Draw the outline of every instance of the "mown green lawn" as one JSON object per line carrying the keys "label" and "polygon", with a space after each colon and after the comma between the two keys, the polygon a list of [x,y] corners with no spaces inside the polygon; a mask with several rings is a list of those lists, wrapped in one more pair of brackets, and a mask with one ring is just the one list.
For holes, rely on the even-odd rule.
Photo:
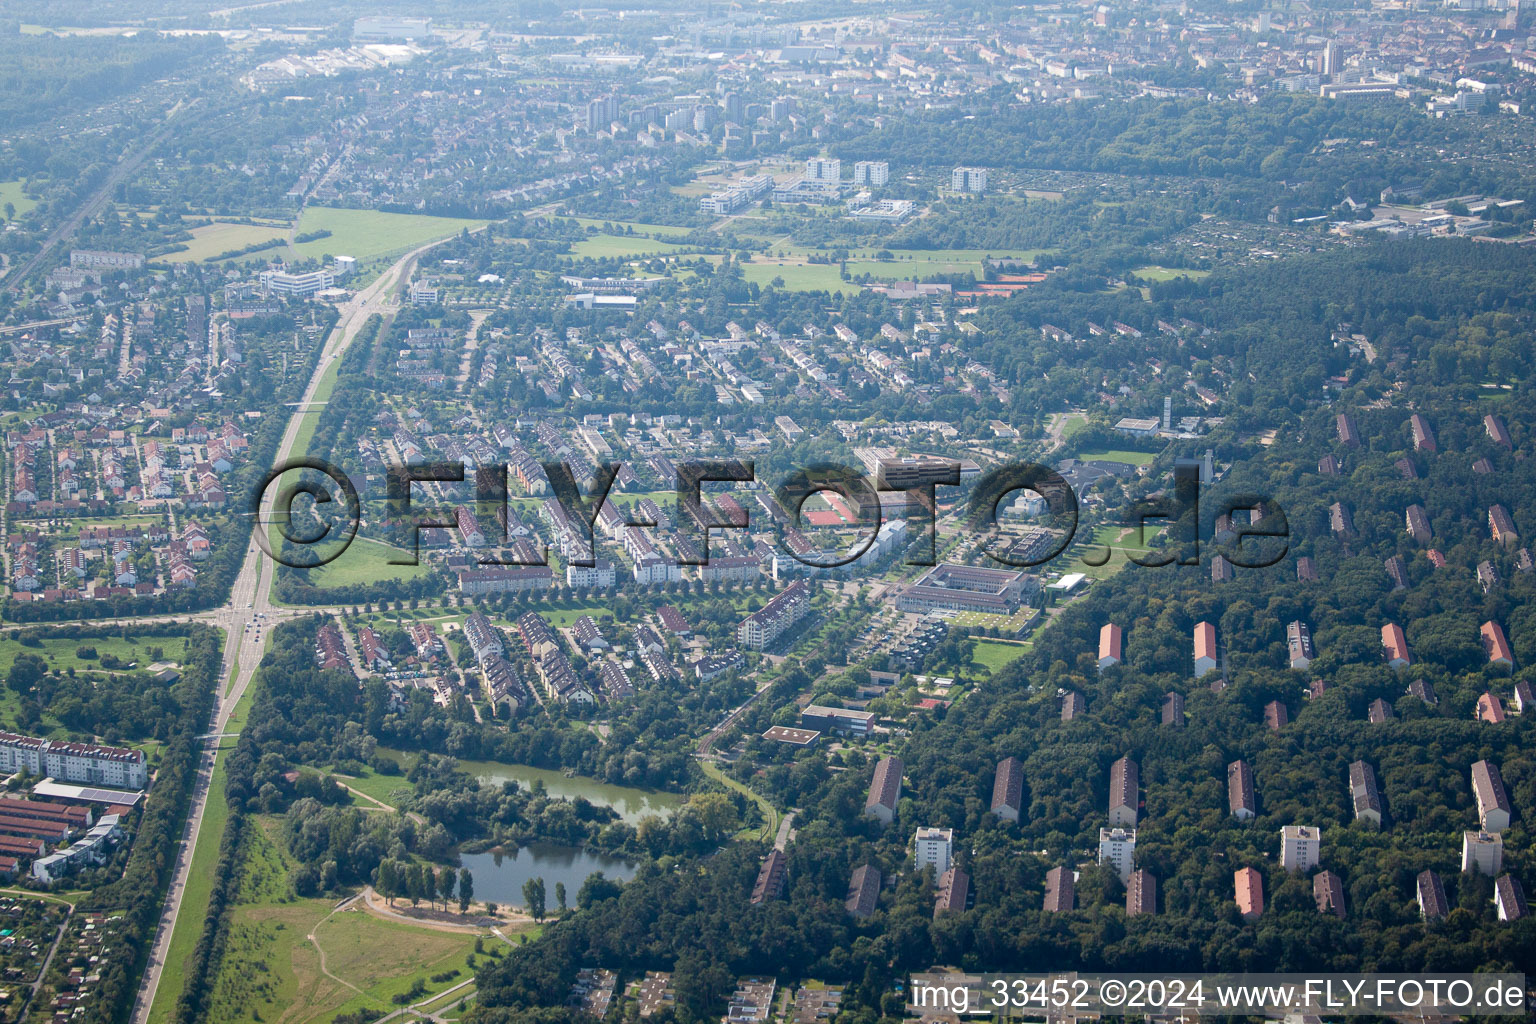
{"label": "mown green lawn", "polygon": [[[134,664],[145,669],[153,660],[150,648],[160,648],[161,659],[179,664],[185,656],[186,638],[178,636],[141,637],[125,640],[120,635],[102,638],[42,638],[36,646],[26,644],[6,633],[0,640],[0,675],[8,673],[17,656],[25,652],[37,654],[55,670],[97,671],[102,669],[100,658],[104,655],[112,655],[125,665]],[[81,658],[75,652],[82,647],[95,648],[97,658]]]}
{"label": "mown green lawn", "polygon": [[1128,450],[1095,450],[1079,452],[1076,457],[1082,461],[1092,461],[1099,460],[1125,463],[1136,466],[1148,465],[1157,457],[1157,453],[1151,453]]}
{"label": "mown green lawn", "polygon": [[424,557],[415,565],[402,565],[390,564],[389,559],[410,557],[406,550],[358,536],[338,558],[322,566],[307,570],[312,584],[320,588],[337,588],[365,584],[382,580],[408,580],[431,574],[431,567]]}
{"label": "mown green lawn", "polygon": [[[193,240],[183,243],[186,249],[166,254],[158,259],[165,262],[176,263],[193,262],[216,257],[224,253],[258,243],[287,239],[288,229],[269,226],[216,222],[192,230]],[[285,243],[248,254],[251,259],[286,255]]]}
{"label": "mown green lawn", "polygon": [[360,261],[408,250],[431,241],[455,234],[467,227],[473,229],[483,225],[483,220],[392,213],[370,210],[341,209],[325,207],[307,207],[298,224],[298,235],[324,229],[331,232],[331,236],[291,246],[291,251],[300,257],[318,258],[325,254],[351,256]]}
{"label": "mown green lawn", "polygon": [[977,640],[973,649],[972,662],[985,667],[995,674],[1008,664],[1027,653],[1030,648],[1022,643],[1009,643],[992,640]]}
{"label": "mown green lawn", "polygon": [[572,254],[578,258],[627,258],[684,252],[688,250],[688,245],[637,236],[625,236],[605,234],[598,234],[574,243],[572,247]]}
{"label": "mown green lawn", "polygon": [[22,190],[23,182],[19,181],[0,182],[0,222],[7,221],[4,211],[5,203],[11,204],[14,209],[15,216],[19,217],[29,212],[37,206],[37,202],[25,195]]}

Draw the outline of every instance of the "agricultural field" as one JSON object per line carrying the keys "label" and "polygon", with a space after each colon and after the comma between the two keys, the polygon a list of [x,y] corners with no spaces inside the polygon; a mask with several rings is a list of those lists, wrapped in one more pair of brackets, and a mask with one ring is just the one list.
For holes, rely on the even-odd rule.
{"label": "agricultural field", "polygon": [[19,217],[29,212],[37,206],[37,202],[25,195],[22,190],[23,182],[19,181],[0,182],[0,223],[8,220],[4,212],[4,207],[8,202],[14,209],[15,216]]}
{"label": "agricultural field", "polygon": [[458,232],[466,228],[473,230],[485,224],[483,220],[441,217],[322,207],[308,207],[302,215],[296,232],[301,235],[326,229],[332,233],[326,237],[293,245],[289,250],[299,257],[317,259],[326,254],[351,256],[362,262],[393,253],[399,253]]}

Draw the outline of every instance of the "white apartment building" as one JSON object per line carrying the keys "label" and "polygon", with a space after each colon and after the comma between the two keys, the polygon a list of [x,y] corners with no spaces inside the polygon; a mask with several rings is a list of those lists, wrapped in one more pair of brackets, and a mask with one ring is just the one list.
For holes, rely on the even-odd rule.
{"label": "white apartment building", "polygon": [[15,772],[25,768],[30,773],[69,782],[126,789],[143,789],[147,783],[147,772],[142,750],[53,741],[0,732],[0,770]]}
{"label": "white apartment building", "polygon": [[806,160],[805,177],[807,181],[826,182],[836,184],[840,182],[841,168],[841,163],[840,159],[813,157]]}
{"label": "white apartment building", "polygon": [[957,167],[952,171],[951,186],[951,191],[979,193],[986,191],[988,183],[988,172],[986,168],[972,167]]}
{"label": "white apartment building", "polygon": [[854,170],[854,184],[859,185],[864,185],[872,187],[880,187],[886,185],[889,180],[889,163],[884,161],[860,161],[855,163]]}
{"label": "white apartment building", "polygon": [[916,830],[914,841],[914,852],[916,868],[919,872],[931,865],[934,869],[936,875],[941,875],[951,867],[953,846],[953,829],[924,827]]}
{"label": "white apartment building", "polygon": [[1502,869],[1503,844],[1501,835],[1480,831],[1464,831],[1461,869],[1463,873],[1481,873],[1491,877],[1496,877]]}
{"label": "white apartment building", "polygon": [[1309,872],[1320,863],[1320,833],[1317,828],[1309,826],[1288,825],[1281,828],[1281,853],[1280,858],[1282,867],[1289,872]]}
{"label": "white apartment building", "polygon": [[1105,829],[1101,828],[1099,834],[1098,864],[1110,863],[1114,866],[1123,882],[1129,882],[1133,871],[1134,855],[1136,840],[1136,830],[1123,828]]}

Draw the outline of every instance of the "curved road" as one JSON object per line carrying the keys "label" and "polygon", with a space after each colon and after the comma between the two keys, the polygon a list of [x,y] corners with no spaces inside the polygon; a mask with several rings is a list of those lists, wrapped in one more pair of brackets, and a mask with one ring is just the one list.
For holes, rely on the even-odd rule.
{"label": "curved road", "polygon": [[[233,675],[232,683],[220,693],[208,732],[212,742],[203,754],[174,871],[131,1018],[132,1024],[145,1024],[157,993],[207,803],[218,746],[217,736],[223,734],[261,659],[268,625],[275,616],[291,615],[291,610],[275,608],[270,602],[275,563],[264,555],[255,534],[270,518],[277,489],[269,489],[271,497],[266,498],[253,529],[246,556],[227,603],[218,609],[196,617],[224,629],[226,636],[222,683]],[[387,298],[406,280],[417,256],[448,239],[441,239],[413,250],[390,267],[377,280],[340,307],[339,322],[328,337],[301,401],[294,407],[274,462],[279,465],[292,457],[306,409],[310,408],[323,376],[348,347],[371,315],[384,312]]]}

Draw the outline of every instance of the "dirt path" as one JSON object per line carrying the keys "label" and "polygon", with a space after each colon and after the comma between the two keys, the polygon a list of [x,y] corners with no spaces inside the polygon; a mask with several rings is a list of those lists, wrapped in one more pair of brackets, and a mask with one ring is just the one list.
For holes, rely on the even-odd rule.
{"label": "dirt path", "polygon": [[368,911],[378,917],[436,930],[468,934],[482,934],[508,925],[520,926],[534,923],[532,917],[500,908],[494,921],[485,915],[462,915],[459,920],[454,920],[454,915],[446,915],[442,912],[417,909],[414,914],[391,908],[371,886],[365,888],[359,897]]}

